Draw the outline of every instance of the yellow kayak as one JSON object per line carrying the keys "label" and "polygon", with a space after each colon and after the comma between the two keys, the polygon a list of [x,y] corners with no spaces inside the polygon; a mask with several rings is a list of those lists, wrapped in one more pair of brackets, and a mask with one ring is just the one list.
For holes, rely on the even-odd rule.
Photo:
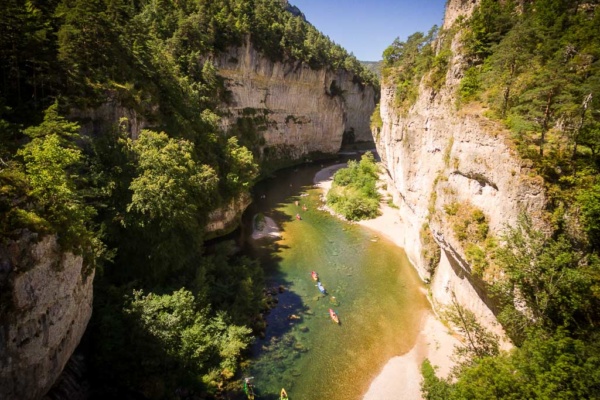
{"label": "yellow kayak", "polygon": [[287,392],[286,392],[284,388],[281,389],[280,400],[287,400],[288,398]]}

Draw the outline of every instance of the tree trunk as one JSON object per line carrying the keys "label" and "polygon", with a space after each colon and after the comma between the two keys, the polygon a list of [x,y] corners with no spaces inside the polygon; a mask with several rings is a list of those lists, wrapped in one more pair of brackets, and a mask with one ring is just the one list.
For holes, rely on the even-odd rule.
{"label": "tree trunk", "polygon": [[554,93],[554,88],[548,92],[548,96],[543,119],[541,126],[540,152],[540,157],[543,157],[543,153],[545,138],[546,133],[548,128],[548,124],[550,117],[550,109]]}
{"label": "tree trunk", "polygon": [[572,160],[575,160],[577,152],[578,140],[579,135],[584,125],[586,112],[589,105],[593,97],[593,93],[589,93],[585,98],[582,104],[580,122],[575,132],[574,139],[574,145],[572,157]]}

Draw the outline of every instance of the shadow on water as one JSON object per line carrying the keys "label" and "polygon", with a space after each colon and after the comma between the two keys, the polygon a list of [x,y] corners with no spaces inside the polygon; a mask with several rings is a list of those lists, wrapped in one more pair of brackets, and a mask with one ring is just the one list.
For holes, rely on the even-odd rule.
{"label": "shadow on water", "polygon": [[[282,387],[296,400],[312,400],[318,398],[333,400],[355,400],[362,396],[377,373],[390,358],[410,350],[416,339],[422,314],[428,307],[418,276],[409,264],[403,250],[356,224],[348,224],[319,209],[322,192],[314,187],[313,180],[316,173],[324,167],[345,162],[346,158],[322,165],[314,164],[277,172],[276,176],[259,183],[254,190],[254,202],[242,218],[247,232],[251,231],[253,215],[260,213],[274,220],[280,229],[280,239],[247,240],[243,251],[260,260],[271,292],[275,291],[278,304],[266,317],[267,325],[265,336],[254,343],[252,363],[243,376],[253,376],[257,399],[278,399]],[[311,270],[316,270],[328,294],[322,296],[311,277]],[[330,319],[329,308],[338,313],[341,324],[337,325]],[[300,213],[302,220],[294,218]]]}
{"label": "shadow on water", "polygon": [[[289,389],[293,386],[292,378],[301,374],[300,370],[295,370],[293,366],[310,348],[305,342],[304,337],[311,331],[306,322],[316,317],[314,312],[294,289],[295,279],[283,271],[281,264],[283,260],[282,254],[291,250],[290,246],[275,238],[265,238],[257,240],[249,240],[245,242],[244,252],[250,256],[259,259],[264,269],[268,291],[277,299],[277,305],[266,316],[267,328],[264,337],[256,340],[253,346],[252,351],[254,361],[251,370],[244,372],[246,377],[258,371],[261,381],[254,382],[257,398],[278,400],[281,387]],[[281,171],[256,185],[253,191],[254,201],[246,211],[242,221],[246,232],[252,232],[253,217],[259,213],[274,220],[278,227],[281,235],[286,235],[286,225],[305,222],[297,220],[294,214],[283,210],[298,201],[298,214],[304,213],[300,205],[304,199],[307,190],[313,189],[313,178],[315,173],[324,167],[320,163]],[[330,297],[320,294],[315,286],[315,294],[312,299]],[[313,285],[309,271],[304,278]],[[273,381],[266,383],[264,377],[272,377]],[[289,379],[282,378],[289,375]]]}

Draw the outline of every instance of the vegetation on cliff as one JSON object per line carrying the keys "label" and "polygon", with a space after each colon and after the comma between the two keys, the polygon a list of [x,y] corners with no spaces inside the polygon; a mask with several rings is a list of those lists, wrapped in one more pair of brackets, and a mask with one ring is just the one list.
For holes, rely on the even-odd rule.
{"label": "vegetation on cliff", "polygon": [[[486,108],[485,116],[505,126],[522,157],[528,159],[544,180],[549,200],[546,216],[551,232],[534,229],[530,217],[524,216],[492,246],[482,246],[466,254],[482,274],[488,273],[487,291],[493,296],[499,320],[517,347],[506,354],[493,351],[475,352],[458,366],[449,380],[439,380],[427,363],[423,365],[425,397],[429,399],[566,398],[594,398],[600,391],[598,332],[600,297],[599,193],[597,177],[600,171],[599,145],[600,135],[600,6],[598,1],[549,0],[505,1],[482,0],[468,19],[462,18],[447,32],[411,35],[406,42],[396,41],[384,52],[384,82],[396,87],[396,106],[404,114],[415,101],[419,88],[428,88],[432,96],[443,86],[450,58],[448,37],[457,37],[465,74],[456,92],[457,106],[466,110]],[[458,224],[454,225],[456,235],[467,235],[470,243],[482,243],[485,238],[478,229],[472,233]],[[460,215],[451,203],[445,210],[448,215]],[[479,330],[475,323],[463,326],[467,333]],[[484,271],[488,265],[486,258],[493,259],[494,270]],[[475,218],[476,226],[483,226],[484,219]],[[478,103],[476,107],[465,107],[470,102]]]}
{"label": "vegetation on cliff", "polygon": [[331,189],[327,192],[327,205],[331,207],[335,212],[340,214],[349,220],[357,220],[375,218],[379,212],[380,195],[377,190],[377,182],[379,174],[378,167],[371,152],[367,152],[361,158],[360,163],[353,160],[348,161],[348,166],[339,170],[335,173]]}
{"label": "vegetation on cliff", "polygon": [[[219,104],[227,103],[228,95],[211,59],[215,54],[248,41],[273,60],[308,63],[312,68],[345,69],[355,73],[355,83],[370,84],[376,80],[357,60],[300,17],[286,11],[286,2],[275,0],[192,0],[166,1],[92,0],[9,0],[0,2],[0,240],[17,239],[24,229],[58,236],[62,249],[84,254],[87,264],[97,267],[94,317],[90,334],[92,368],[98,397],[140,392],[149,398],[173,398],[176,389],[211,397],[230,389],[240,360],[251,339],[251,329],[261,329],[262,268],[253,261],[233,255],[233,251],[206,249],[202,240],[209,213],[249,189],[260,171],[246,145],[250,140],[238,131],[239,137],[229,137],[219,130]],[[132,138],[130,126],[136,122],[122,119],[118,125],[82,117],[106,106],[125,109],[148,127]],[[87,135],[79,135],[83,125]]]}

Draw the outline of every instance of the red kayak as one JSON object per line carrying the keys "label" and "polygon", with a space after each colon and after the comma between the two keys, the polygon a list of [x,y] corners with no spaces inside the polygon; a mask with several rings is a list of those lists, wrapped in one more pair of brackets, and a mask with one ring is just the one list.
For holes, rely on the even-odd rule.
{"label": "red kayak", "polygon": [[318,281],[319,278],[317,273],[315,272],[317,271],[312,271],[311,274],[312,278],[314,281]]}
{"label": "red kayak", "polygon": [[339,318],[337,314],[333,309],[329,309],[329,313],[332,320],[337,324],[339,324],[340,323]]}

